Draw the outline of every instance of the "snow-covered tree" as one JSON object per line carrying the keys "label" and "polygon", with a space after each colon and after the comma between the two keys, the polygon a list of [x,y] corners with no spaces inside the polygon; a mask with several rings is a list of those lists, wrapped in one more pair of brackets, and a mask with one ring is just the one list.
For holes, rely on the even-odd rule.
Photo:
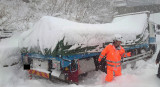
{"label": "snow-covered tree", "polygon": [[52,16],[59,17],[74,21],[88,23],[103,23],[110,22],[112,18],[113,13],[115,12],[114,9],[113,4],[112,4],[114,0],[0,0],[0,27],[4,29],[4,28],[9,29],[16,29],[21,30],[28,29],[37,21],[43,16]]}

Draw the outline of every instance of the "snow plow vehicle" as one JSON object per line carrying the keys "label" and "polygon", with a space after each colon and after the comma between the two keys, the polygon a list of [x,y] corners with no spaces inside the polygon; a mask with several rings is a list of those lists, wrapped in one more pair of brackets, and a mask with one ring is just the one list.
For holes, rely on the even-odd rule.
{"label": "snow plow vehicle", "polygon": [[[25,70],[27,70],[29,74],[46,78],[52,80],[59,79],[68,82],[79,83],[79,76],[89,72],[94,71],[99,69],[98,58],[101,52],[105,46],[112,42],[113,35],[117,33],[123,35],[124,41],[122,44],[126,52],[126,53],[131,52],[131,56],[125,56],[125,58],[122,58],[122,65],[123,65],[151,57],[155,53],[156,47],[156,39],[155,30],[152,23],[149,23],[148,19],[150,14],[149,12],[136,12],[138,13],[133,13],[117,16],[113,19],[112,23],[100,24],[86,24],[73,22],[63,19],[52,17],[46,16],[41,19],[35,24],[33,28],[26,32],[24,32],[23,37],[20,44],[22,49],[21,54],[22,61]],[[101,70],[104,71],[105,64],[103,63],[101,66]]]}

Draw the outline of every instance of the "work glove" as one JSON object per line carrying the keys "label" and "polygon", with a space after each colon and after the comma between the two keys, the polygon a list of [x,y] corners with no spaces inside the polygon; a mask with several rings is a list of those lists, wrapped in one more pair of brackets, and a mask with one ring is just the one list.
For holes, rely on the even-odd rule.
{"label": "work glove", "polygon": [[100,62],[99,60],[96,66],[96,70],[97,72],[100,68]]}

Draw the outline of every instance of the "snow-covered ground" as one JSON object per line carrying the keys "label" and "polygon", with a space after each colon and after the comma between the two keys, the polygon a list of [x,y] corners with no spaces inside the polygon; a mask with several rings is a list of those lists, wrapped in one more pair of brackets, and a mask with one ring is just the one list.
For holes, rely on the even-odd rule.
{"label": "snow-covered ground", "polygon": [[[34,76],[32,80],[30,80],[28,75],[26,71],[23,70],[20,63],[17,64],[12,66],[13,63],[16,62],[20,61],[20,54],[18,46],[19,45],[18,43],[20,36],[18,33],[11,38],[3,40],[0,43],[0,87],[33,87],[37,86],[38,87],[159,87],[160,85],[160,79],[157,78],[156,75],[158,69],[158,65],[155,64],[155,60],[159,49],[160,49],[160,35],[157,35],[157,44],[158,46],[156,54],[150,59],[147,61],[142,60],[138,61],[137,60],[136,67],[133,69],[132,70],[129,63],[127,66],[127,68],[123,69],[122,72],[122,76],[116,77],[115,77],[113,81],[109,83],[105,83],[104,79],[105,77],[105,73],[98,71],[91,72],[85,77],[81,78],[79,85],[72,84],[68,84],[61,82],[55,81],[57,82],[52,82],[48,80],[39,78],[34,78]],[[4,65],[8,65],[8,67],[3,67]]]}

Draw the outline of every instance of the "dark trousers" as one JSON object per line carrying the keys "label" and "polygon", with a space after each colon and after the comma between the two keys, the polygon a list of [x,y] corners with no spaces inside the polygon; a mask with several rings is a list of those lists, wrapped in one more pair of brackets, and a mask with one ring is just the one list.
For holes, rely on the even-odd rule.
{"label": "dark trousers", "polygon": [[160,63],[159,65],[158,72],[157,76],[160,78]]}

